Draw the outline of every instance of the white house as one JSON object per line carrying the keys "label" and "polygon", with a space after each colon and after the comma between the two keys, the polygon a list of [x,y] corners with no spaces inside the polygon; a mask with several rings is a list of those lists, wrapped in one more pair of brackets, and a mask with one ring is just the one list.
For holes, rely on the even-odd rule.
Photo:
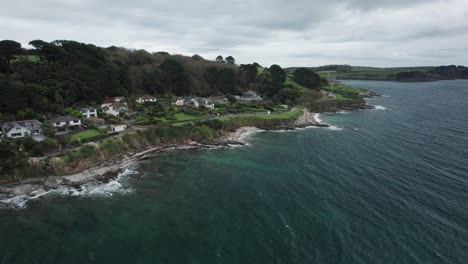
{"label": "white house", "polygon": [[208,99],[210,103],[211,102],[215,104],[224,104],[228,103],[228,99],[224,96],[213,96]]}
{"label": "white house", "polygon": [[137,98],[136,102],[139,103],[152,102],[156,102],[157,100],[154,96],[148,95],[144,95],[137,97]]}
{"label": "white house", "polygon": [[125,97],[121,96],[117,97],[115,97],[113,98],[115,102],[120,103],[124,103],[125,101]]}
{"label": "white house", "polygon": [[256,101],[263,100],[263,98],[258,95],[257,94],[255,91],[246,91],[248,92],[244,92],[242,96],[238,98],[238,100],[243,101]]}
{"label": "white house", "polygon": [[185,102],[185,99],[181,98],[175,98],[177,99],[173,99],[173,105],[179,106],[183,106]]}
{"label": "white house", "polygon": [[203,106],[207,108],[214,108],[214,104],[210,102],[207,98],[198,97],[197,99],[196,97],[197,103],[198,101],[199,106]]}
{"label": "white house", "polygon": [[92,118],[98,117],[97,110],[95,108],[91,107],[84,107],[77,110],[80,111],[82,113],[83,117],[87,119]]}
{"label": "white house", "polygon": [[104,113],[118,117],[122,115],[122,113],[126,113],[128,111],[128,107],[126,104],[118,103],[108,104],[110,103],[104,103],[106,104],[102,104],[101,108]]}
{"label": "white house", "polygon": [[66,115],[68,116],[59,116],[52,120],[52,124],[54,128],[58,131],[64,131],[70,129],[75,129],[80,128],[82,124],[80,119],[72,116]]}
{"label": "white house", "polygon": [[23,138],[27,136],[31,136],[37,141],[43,141],[44,139],[42,132],[42,124],[40,121],[33,119],[35,120],[29,120],[9,122],[5,123],[2,127],[2,133],[5,138],[13,138],[11,139]]}
{"label": "white house", "polygon": [[198,101],[194,98],[193,98],[188,101],[190,106],[192,106],[198,108],[200,105]]}
{"label": "white house", "polygon": [[122,132],[126,130],[127,126],[123,124],[113,124],[108,126],[108,133],[117,133]]}

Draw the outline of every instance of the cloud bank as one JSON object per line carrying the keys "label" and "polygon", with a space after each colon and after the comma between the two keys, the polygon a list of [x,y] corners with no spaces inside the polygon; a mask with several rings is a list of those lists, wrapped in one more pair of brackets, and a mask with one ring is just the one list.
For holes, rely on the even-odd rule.
{"label": "cloud bank", "polygon": [[314,66],[328,64],[343,64],[379,66],[399,66],[465,64],[468,60],[468,2],[464,0],[357,0],[330,1],[243,0],[234,1],[214,0],[187,1],[183,0],[163,1],[129,0],[3,0],[0,10],[0,39],[13,39],[26,45],[30,40],[39,39],[50,41],[60,39],[69,39],[104,46],[121,46],[133,49],[142,49],[190,55],[197,53],[208,59],[214,59],[218,54],[234,56],[239,64],[255,62],[268,66],[275,63],[285,66]]}

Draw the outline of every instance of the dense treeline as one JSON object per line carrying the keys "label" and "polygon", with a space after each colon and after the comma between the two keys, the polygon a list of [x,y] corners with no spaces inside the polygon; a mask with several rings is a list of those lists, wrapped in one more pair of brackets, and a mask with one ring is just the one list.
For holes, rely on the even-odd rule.
{"label": "dense treeline", "polygon": [[468,67],[451,65],[449,66],[444,66],[436,67],[434,70],[426,72],[418,71],[401,72],[396,74],[395,80],[400,81],[434,81],[439,80],[462,79],[468,79]]}
{"label": "dense treeline", "polygon": [[256,90],[268,99],[285,102],[297,99],[293,98],[298,92],[285,85],[286,76],[283,69],[277,64],[258,73],[259,64],[236,65],[233,57],[229,56],[225,59],[220,56],[214,61],[206,60],[197,54],[191,57],[170,54],[166,52],[149,53],[143,50],[132,50],[116,47],[101,48],[94,45],[65,40],[47,42],[35,39],[28,44],[34,48],[28,50],[21,47],[20,43],[4,39],[0,44],[0,110],[3,114],[0,121],[7,121],[13,117],[32,118],[39,113],[54,115],[63,113],[65,109],[80,104],[97,104],[107,97],[114,96],[131,96],[139,94],[163,95],[188,95],[207,96],[219,94],[238,94],[250,89]]}

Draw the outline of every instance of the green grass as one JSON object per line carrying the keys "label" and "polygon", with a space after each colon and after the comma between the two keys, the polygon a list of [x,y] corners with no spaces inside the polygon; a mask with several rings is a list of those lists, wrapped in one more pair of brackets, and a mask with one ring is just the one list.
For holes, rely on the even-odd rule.
{"label": "green grass", "polygon": [[91,130],[86,130],[73,135],[71,137],[72,140],[83,139],[89,138],[103,134],[101,132],[96,130],[90,129]]}
{"label": "green grass", "polygon": [[12,61],[14,62],[18,61],[22,59],[25,59],[31,62],[38,62],[40,61],[40,57],[36,55],[19,55],[21,56],[16,56],[16,59]]}
{"label": "green grass", "polygon": [[304,90],[308,89],[303,86],[297,83],[293,80],[293,76],[292,74],[288,74],[286,80],[285,84],[288,85],[288,84],[291,85],[296,88],[300,88],[302,91],[306,91]]}
{"label": "green grass", "polygon": [[335,101],[352,100],[353,100],[353,99],[345,97],[339,94],[335,94],[336,96],[336,98],[332,98],[324,97],[316,101],[318,102]]}
{"label": "green grass", "polygon": [[319,75],[323,77],[334,76],[339,79],[353,79],[376,80],[394,80],[397,73],[401,72],[418,71],[427,72],[432,70],[436,67],[429,66],[425,67],[407,67],[385,68],[367,67],[357,66],[353,66],[351,71],[347,72],[325,71],[318,72]]}
{"label": "green grass", "polygon": [[366,89],[358,88],[343,84],[339,83],[332,85],[330,85],[324,89],[326,90],[336,92],[342,91],[349,92],[355,92],[359,93],[363,92],[367,92],[367,90]]}
{"label": "green grass", "polygon": [[247,117],[254,117],[256,118],[269,120],[274,119],[287,119],[295,117],[299,117],[298,116],[303,113],[301,108],[297,108],[289,112],[278,114],[269,114],[271,115],[265,114],[242,114],[231,116],[220,117],[219,120],[224,121],[230,120],[231,119]]}
{"label": "green grass", "polygon": [[205,116],[194,116],[188,115],[184,113],[177,113],[175,116],[178,122],[179,121],[187,121],[203,119],[208,118]]}

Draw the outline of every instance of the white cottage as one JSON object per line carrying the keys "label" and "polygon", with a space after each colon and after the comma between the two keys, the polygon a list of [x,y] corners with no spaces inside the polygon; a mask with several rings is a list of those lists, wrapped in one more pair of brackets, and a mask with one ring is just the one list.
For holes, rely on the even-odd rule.
{"label": "white cottage", "polygon": [[52,124],[54,128],[58,131],[64,131],[70,129],[76,129],[80,128],[82,124],[80,119],[72,116],[66,115],[68,116],[60,116],[52,120]]}
{"label": "white cottage", "polygon": [[5,123],[2,127],[2,133],[5,138],[17,139],[18,138],[23,138],[27,136],[32,136],[35,140],[40,141],[44,140],[42,128],[42,124],[40,121],[33,119],[35,120],[28,120],[9,122]]}
{"label": "white cottage", "polygon": [[88,119],[90,118],[94,118],[98,117],[97,110],[96,108],[90,107],[84,107],[77,110],[82,113],[82,114],[84,118]]}
{"label": "white cottage", "polygon": [[127,126],[123,124],[113,124],[108,126],[108,133],[117,133],[122,132],[126,130]]}

